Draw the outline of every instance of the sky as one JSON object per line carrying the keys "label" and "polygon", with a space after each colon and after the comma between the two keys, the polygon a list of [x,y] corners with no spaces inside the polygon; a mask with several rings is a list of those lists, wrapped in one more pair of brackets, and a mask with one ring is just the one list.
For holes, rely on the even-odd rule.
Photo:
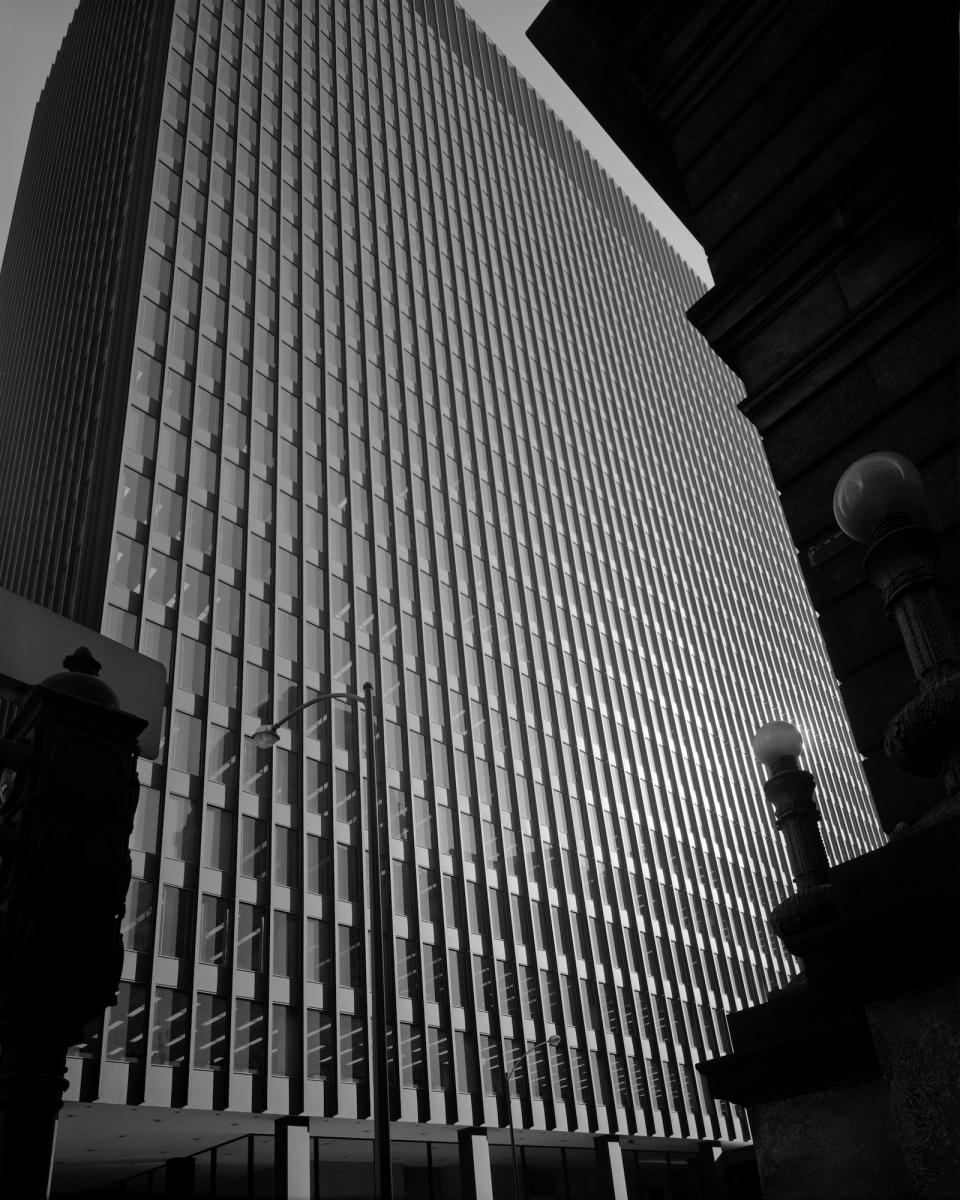
{"label": "sky", "polygon": [[[547,0],[461,0],[462,7],[473,17],[628,196],[704,280],[711,280],[705,257],[698,243],[623,155],[525,37],[526,31]],[[34,108],[78,0],[0,0],[0,164],[0,257],[5,246]]]}

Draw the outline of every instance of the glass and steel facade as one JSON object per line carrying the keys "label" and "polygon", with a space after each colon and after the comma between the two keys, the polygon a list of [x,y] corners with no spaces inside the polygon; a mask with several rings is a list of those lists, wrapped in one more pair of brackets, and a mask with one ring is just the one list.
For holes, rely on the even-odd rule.
{"label": "glass and steel facade", "polygon": [[168,667],[169,705],[162,756],[143,765],[119,1002],[71,1060],[71,1098],[352,1118],[368,1113],[361,731],[349,706],[312,707],[272,753],[253,746],[252,729],[321,693],[373,685],[382,705],[382,801],[389,819],[391,1089],[396,1120],[505,1126],[504,1075],[533,1044],[558,1036],[512,1077],[519,1122],[532,1128],[707,1139],[744,1137],[742,1115],[706,1098],[693,1064],[725,1047],[724,1012],[758,1000],[793,973],[765,920],[788,879],[748,742],[763,721],[785,715],[802,727],[836,859],[878,842],[857,763],[756,436],[736,410],[737,386],[683,318],[702,285],[451,0],[175,0],[165,67],[119,462],[101,628]]}

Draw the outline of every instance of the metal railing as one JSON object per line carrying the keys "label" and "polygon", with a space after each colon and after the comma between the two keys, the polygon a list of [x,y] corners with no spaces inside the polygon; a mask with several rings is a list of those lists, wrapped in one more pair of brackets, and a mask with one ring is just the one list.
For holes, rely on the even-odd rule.
{"label": "metal railing", "polygon": [[[256,1200],[274,1196],[274,1157],[275,1139],[273,1133],[246,1133],[184,1156],[176,1157],[103,1187],[93,1189],[85,1194],[105,1197],[122,1196],[170,1196],[204,1198],[227,1197],[239,1200]],[[224,1153],[227,1147],[237,1147],[237,1153]]]}

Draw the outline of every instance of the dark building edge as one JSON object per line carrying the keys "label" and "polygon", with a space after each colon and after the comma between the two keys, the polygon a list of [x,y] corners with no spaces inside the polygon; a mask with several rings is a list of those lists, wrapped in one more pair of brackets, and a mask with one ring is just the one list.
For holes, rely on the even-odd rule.
{"label": "dark building edge", "polygon": [[[173,0],[145,0],[134,13],[128,0],[83,0],[71,24],[82,23],[84,39],[93,41],[109,30],[121,41],[109,72],[100,78],[91,70],[80,86],[88,101],[78,109],[66,109],[61,90],[78,68],[75,62],[57,58],[41,96],[25,156],[23,177],[37,180],[32,191],[21,189],[10,226],[3,276],[11,281],[0,301],[5,359],[16,367],[2,382],[14,395],[5,398],[11,417],[3,432],[0,467],[5,549],[0,552],[0,584],[96,629],[101,620],[126,409],[125,399],[135,338],[138,291],[147,230]],[[80,111],[114,115],[98,124],[100,142],[76,143],[72,156],[50,161],[56,139],[50,135]],[[40,235],[45,243],[38,258],[35,246]],[[33,554],[23,552],[24,543],[33,541]]]}
{"label": "dark building edge", "polygon": [[[126,398],[134,346],[143,259],[150,216],[156,145],[161,118],[167,54],[174,10],[174,0],[151,0],[152,23],[142,57],[144,68],[138,126],[129,189],[124,201],[127,232],[118,266],[118,285],[113,294],[111,324],[96,441],[86,464],[84,483],[87,498],[85,519],[86,547],[81,556],[74,602],[76,619],[92,627],[100,627],[108,567],[126,410]],[[97,475],[104,480],[104,486],[97,486]]]}

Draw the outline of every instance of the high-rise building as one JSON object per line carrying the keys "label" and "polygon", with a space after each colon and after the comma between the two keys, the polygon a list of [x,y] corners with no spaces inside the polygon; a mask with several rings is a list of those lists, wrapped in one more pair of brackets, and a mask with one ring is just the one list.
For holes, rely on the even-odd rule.
{"label": "high-rise building", "polygon": [[252,730],[320,694],[373,684],[381,706],[382,805],[389,821],[390,893],[386,900],[392,1107],[397,1168],[418,1180],[456,1170],[454,1126],[486,1129],[495,1178],[511,1186],[507,1115],[513,1111],[524,1168],[542,1195],[582,1195],[599,1146],[623,1158],[627,1178],[669,1183],[697,1169],[700,1144],[746,1138],[741,1114],[706,1097],[693,1065],[725,1044],[724,1011],[755,1001],[792,974],[765,917],[789,881],[748,746],[754,729],[775,716],[798,722],[820,781],[826,840],[835,858],[877,842],[858,767],[755,433],[736,411],[736,385],[683,318],[702,285],[452,0],[82,0],[38,107],[0,284],[2,583],[163,661],[169,676],[168,720],[160,759],[143,763],[119,1002],[72,1056],[60,1180],[97,1181],[273,1126],[256,1114],[310,1116],[316,1171],[349,1195],[342,1161],[369,1155],[361,741],[352,708],[328,702],[309,708],[273,752],[255,747]]}

